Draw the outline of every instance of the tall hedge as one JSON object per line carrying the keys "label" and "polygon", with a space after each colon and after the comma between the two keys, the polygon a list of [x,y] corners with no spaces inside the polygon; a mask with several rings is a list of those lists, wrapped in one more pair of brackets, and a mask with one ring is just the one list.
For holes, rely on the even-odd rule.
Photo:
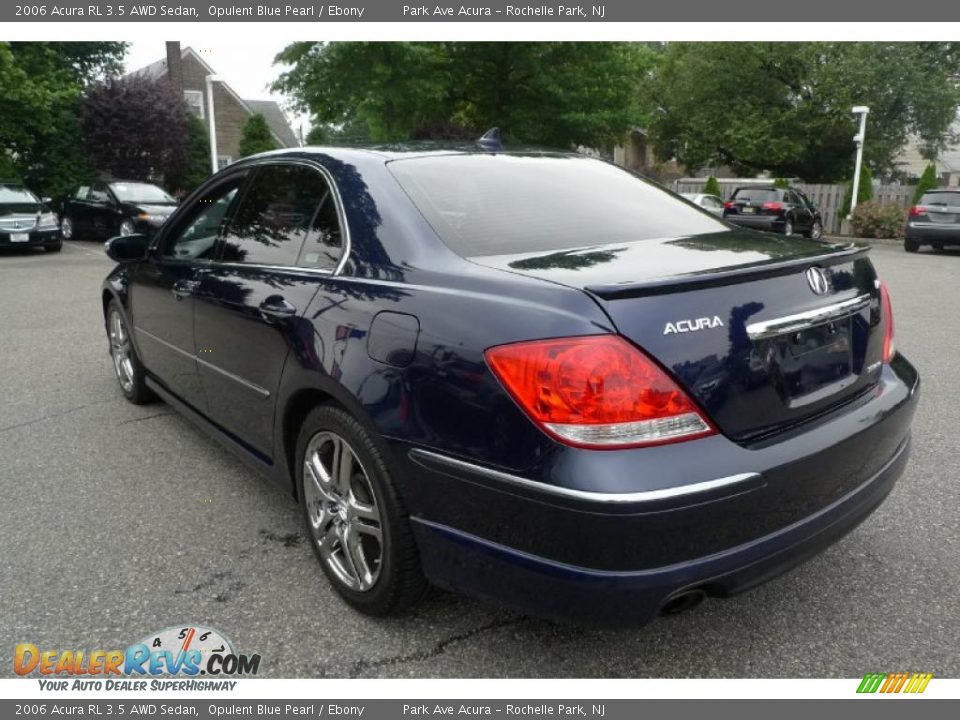
{"label": "tall hedge", "polygon": [[928,164],[918,181],[914,197],[914,204],[919,203],[921,197],[930,190],[938,188],[939,184],[935,166],[932,164]]}

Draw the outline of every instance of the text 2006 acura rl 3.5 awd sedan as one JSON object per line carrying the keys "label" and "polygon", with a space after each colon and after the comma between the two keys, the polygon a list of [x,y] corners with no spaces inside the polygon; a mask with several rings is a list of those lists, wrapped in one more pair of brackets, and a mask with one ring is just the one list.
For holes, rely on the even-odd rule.
{"label": "text 2006 acura rl 3.5 awd sedan", "polygon": [[123,394],[137,404],[158,395],[292,492],[301,502],[305,526],[326,576],[349,605],[371,614],[395,613],[417,601],[430,583],[497,600],[542,615],[608,623],[633,624],[755,586],[822,550],[864,519],[882,502],[905,467],[918,386],[918,373],[894,347],[890,299],[864,249],[739,230],[631,173],[601,161],[563,153],[505,152],[483,144],[467,148],[309,148],[258,155],[222,170],[190,196],[152,239],[132,235],[111,240],[107,252],[119,263],[103,284],[102,301],[113,361]]}

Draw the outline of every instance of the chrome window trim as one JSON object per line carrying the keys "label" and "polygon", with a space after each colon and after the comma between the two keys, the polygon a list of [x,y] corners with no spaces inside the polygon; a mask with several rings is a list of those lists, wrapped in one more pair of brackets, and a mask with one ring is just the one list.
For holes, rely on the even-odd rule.
{"label": "chrome window trim", "polygon": [[343,237],[343,246],[341,256],[333,270],[328,270],[320,268],[310,268],[299,265],[277,265],[211,261],[212,263],[226,266],[270,269],[305,270],[331,276],[339,275],[343,269],[352,251],[351,233],[339,187],[332,175],[323,165],[316,161],[279,156],[275,157],[267,157],[230,166],[231,170],[241,170],[247,168],[257,168],[266,165],[298,165],[310,168],[321,173],[331,190],[337,210]]}
{"label": "chrome window trim", "polygon": [[746,324],[746,331],[749,338],[754,341],[775,337],[783,334],[805,330],[822,324],[848,316],[863,309],[869,305],[872,300],[871,294],[863,294],[853,298],[803,312],[777,318]]}
{"label": "chrome window trim", "polygon": [[419,464],[429,463],[445,467],[455,471],[463,471],[501,482],[548,494],[574,499],[609,504],[623,504],[652,502],[693,495],[739,484],[763,479],[759,473],[742,473],[686,485],[662,489],[624,493],[606,493],[561,487],[527,479],[508,473],[484,467],[426,450],[415,448],[409,451],[409,457]]}

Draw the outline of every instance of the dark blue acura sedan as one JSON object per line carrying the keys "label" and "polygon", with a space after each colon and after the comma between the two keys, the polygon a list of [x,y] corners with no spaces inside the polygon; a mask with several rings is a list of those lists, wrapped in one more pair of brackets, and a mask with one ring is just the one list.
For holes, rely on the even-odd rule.
{"label": "dark blue acura sedan", "polygon": [[348,604],[378,616],[400,611],[417,601],[431,583],[496,600],[540,615],[631,625],[753,587],[820,551],[862,521],[882,502],[905,467],[919,382],[917,372],[895,348],[890,299],[863,248],[740,230],[634,174],[599,160],[563,153],[507,151],[478,147],[308,148],[257,155],[222,170],[186,199],[154,237],[128,236],[111,239],[106,251],[118,264],[102,286],[102,302],[111,355],[123,395],[136,404],[161,397],[293,494],[301,504],[305,527],[324,572]]}

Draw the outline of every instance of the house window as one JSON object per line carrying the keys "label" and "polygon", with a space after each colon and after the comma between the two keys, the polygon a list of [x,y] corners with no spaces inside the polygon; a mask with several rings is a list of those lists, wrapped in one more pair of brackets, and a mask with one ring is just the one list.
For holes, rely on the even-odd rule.
{"label": "house window", "polygon": [[222,169],[233,163],[232,156],[226,155],[218,155],[217,161],[218,169]]}
{"label": "house window", "polygon": [[201,118],[205,117],[204,116],[203,95],[202,91],[188,90],[184,90],[184,97],[190,111],[193,112]]}

